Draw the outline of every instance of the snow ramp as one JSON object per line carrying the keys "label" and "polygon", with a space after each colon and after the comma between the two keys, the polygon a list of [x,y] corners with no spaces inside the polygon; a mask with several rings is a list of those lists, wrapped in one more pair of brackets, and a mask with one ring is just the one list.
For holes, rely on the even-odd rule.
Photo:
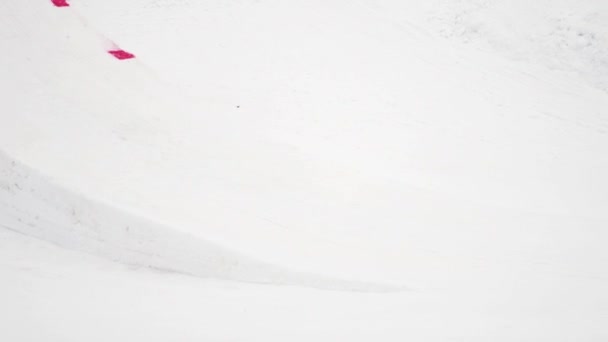
{"label": "snow ramp", "polygon": [[[289,270],[287,266],[258,260],[222,244],[221,239],[209,240],[204,238],[204,229],[196,235],[174,227],[178,222],[163,223],[146,214],[140,215],[112,198],[124,196],[117,193],[99,194],[91,186],[98,174],[115,185],[129,182],[124,167],[135,159],[144,168],[159,166],[168,150],[162,151],[162,146],[173,148],[171,139],[180,139],[167,133],[173,127],[158,118],[167,117],[174,122],[205,113],[195,103],[191,103],[162,81],[132,53],[124,50],[102,33],[96,30],[78,10],[78,2],[56,1],[37,1],[33,2],[8,2],[1,5],[3,28],[0,38],[3,44],[1,63],[5,68],[0,86],[4,94],[2,138],[5,151],[0,154],[0,191],[2,227],[52,242],[64,247],[104,256],[120,262],[195,275],[248,282],[297,285],[328,289],[371,291],[397,290],[403,287],[356,280],[342,280],[305,271]],[[224,214],[232,218],[248,215],[235,212]],[[52,148],[54,152],[37,150],[37,145]],[[184,179],[183,187],[199,187]],[[239,225],[247,225],[247,218],[240,218]],[[186,150],[183,160],[193,160]],[[204,111],[214,110],[211,102]],[[183,164],[176,167],[183,170],[189,166]],[[162,187],[162,179],[158,179],[157,186]],[[165,179],[176,175],[164,174]],[[221,139],[214,142],[221,146]]]}

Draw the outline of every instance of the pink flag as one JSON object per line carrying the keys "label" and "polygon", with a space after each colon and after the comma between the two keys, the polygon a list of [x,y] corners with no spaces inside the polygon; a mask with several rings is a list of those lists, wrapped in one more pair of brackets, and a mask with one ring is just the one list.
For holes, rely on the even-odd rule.
{"label": "pink flag", "polygon": [[119,49],[117,50],[109,50],[108,52],[116,58],[120,60],[130,59],[135,58],[135,55],[126,51]]}
{"label": "pink flag", "polygon": [[68,7],[69,5],[70,4],[66,1],[68,0],[51,0],[52,3],[57,7]]}

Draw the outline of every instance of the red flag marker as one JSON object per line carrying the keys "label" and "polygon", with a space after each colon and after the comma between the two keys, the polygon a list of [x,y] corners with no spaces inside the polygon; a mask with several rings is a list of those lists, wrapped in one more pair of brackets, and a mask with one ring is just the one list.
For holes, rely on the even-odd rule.
{"label": "red flag marker", "polygon": [[109,50],[108,53],[112,55],[116,58],[120,60],[123,60],[135,58],[135,55],[126,51],[122,50],[118,49],[120,50]]}
{"label": "red flag marker", "polygon": [[51,0],[52,3],[57,7],[68,7],[70,6],[67,0]]}

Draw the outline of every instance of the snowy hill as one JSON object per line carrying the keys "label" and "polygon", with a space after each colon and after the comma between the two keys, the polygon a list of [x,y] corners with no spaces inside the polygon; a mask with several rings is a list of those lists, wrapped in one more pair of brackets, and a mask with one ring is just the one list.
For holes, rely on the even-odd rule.
{"label": "snowy hill", "polygon": [[[117,324],[130,340],[167,340],[179,332],[185,339],[288,340],[405,340],[603,340],[608,332],[601,322],[608,311],[608,252],[608,44],[608,7],[598,1],[393,1],[253,1],[74,0],[70,1],[7,2],[0,5],[2,55],[0,149],[0,229],[4,261],[0,266],[1,291],[11,303],[0,315],[13,318],[6,339],[22,341],[58,336],[56,340],[110,339]],[[113,305],[101,305],[85,293],[72,309],[39,312],[48,300],[60,304],[81,286],[92,287]],[[138,324],[163,320],[156,311],[165,312],[169,321],[182,315],[206,317],[217,322],[206,335],[191,317],[169,325],[156,323],[149,334],[139,335]],[[250,325],[251,314],[236,314],[235,323],[226,322],[224,301],[237,301],[277,325]],[[89,305],[101,311],[79,317],[81,330],[48,324],[52,314],[70,321]],[[123,327],[112,313],[131,307],[132,327]],[[150,288],[140,299],[153,304],[134,305],[140,285]],[[318,309],[327,318],[306,323],[305,311],[314,316]],[[94,333],[87,320],[101,322],[108,328]],[[200,299],[187,303],[199,294],[213,302],[201,309]],[[28,292],[20,292],[19,281],[36,283]],[[26,332],[27,321],[41,328],[38,335]],[[36,269],[47,269],[58,277],[38,276]],[[172,312],[171,296],[185,302]],[[91,277],[108,286],[91,284],[82,277]],[[247,327],[240,333],[232,332],[232,325]]]}

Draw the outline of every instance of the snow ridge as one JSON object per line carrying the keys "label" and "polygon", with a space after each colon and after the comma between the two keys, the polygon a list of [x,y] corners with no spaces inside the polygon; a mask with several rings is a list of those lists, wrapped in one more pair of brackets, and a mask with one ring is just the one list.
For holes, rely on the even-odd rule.
{"label": "snow ridge", "polygon": [[318,275],[288,271],[280,267],[259,261],[213,243],[134,216],[111,206],[94,201],[56,186],[32,170],[0,152],[0,213],[4,228],[55,243],[60,246],[109,258],[122,263],[171,271],[197,276],[256,283],[304,286],[322,289],[378,292],[404,290],[404,287],[334,279]]}

